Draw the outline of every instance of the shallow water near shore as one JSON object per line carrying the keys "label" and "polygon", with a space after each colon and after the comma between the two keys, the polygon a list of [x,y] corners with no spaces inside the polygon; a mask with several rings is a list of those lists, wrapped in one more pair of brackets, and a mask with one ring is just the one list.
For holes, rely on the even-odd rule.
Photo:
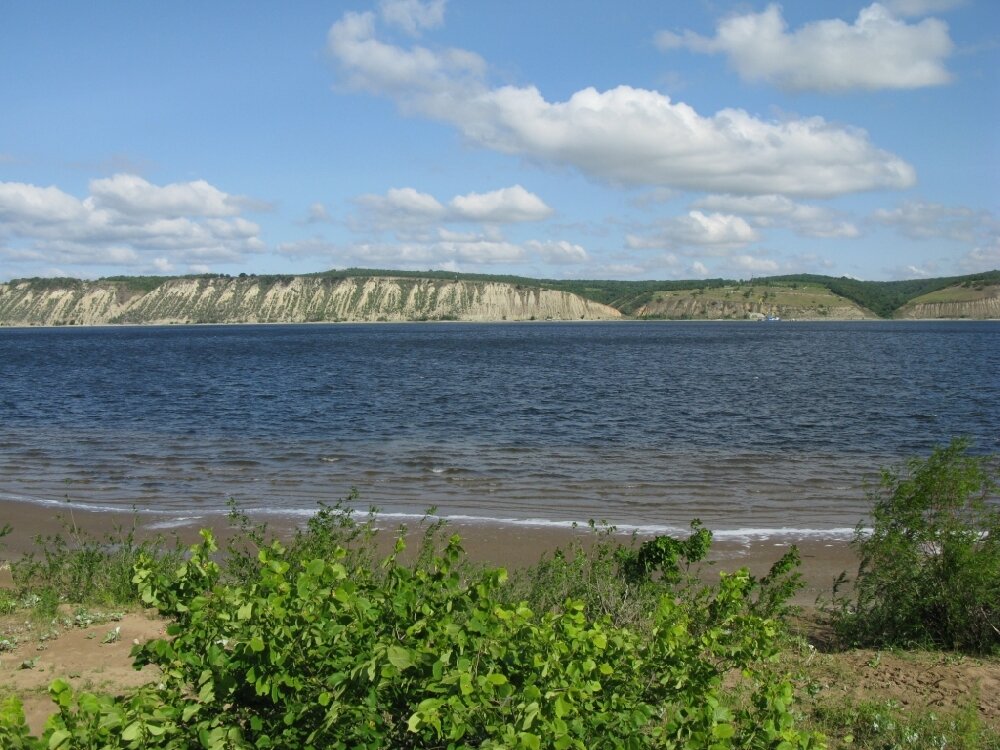
{"label": "shallow water near shore", "polygon": [[167,529],[219,516],[231,496],[252,513],[296,519],[358,487],[360,508],[377,504],[388,521],[418,518],[428,507],[459,523],[564,527],[593,518],[645,533],[676,532],[698,516],[722,538],[847,538],[865,512],[864,481],[876,481],[878,466],[897,463],[960,435],[970,436],[980,452],[1000,450],[1000,323],[649,323],[429,324],[151,327],[76,329],[0,329],[0,501],[121,511],[135,507],[151,526]]}

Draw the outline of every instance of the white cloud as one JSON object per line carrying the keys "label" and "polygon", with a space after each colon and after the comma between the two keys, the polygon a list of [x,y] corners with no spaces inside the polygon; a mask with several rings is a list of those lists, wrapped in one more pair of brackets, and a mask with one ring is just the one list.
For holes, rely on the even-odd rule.
{"label": "white cloud", "polygon": [[729,258],[728,267],[745,271],[771,273],[775,273],[780,270],[780,265],[774,260],[762,258],[746,254],[742,254],[734,257]]}
{"label": "white cloud", "polygon": [[384,196],[374,195],[364,195],[356,199],[356,203],[362,208],[368,225],[377,230],[410,230],[417,226],[441,222],[474,222],[488,224],[500,224],[539,221],[551,215],[553,211],[541,198],[518,185],[484,193],[470,193],[453,197],[446,206],[431,195],[420,192],[411,187],[390,189]]}
{"label": "white cloud", "polygon": [[24,183],[0,182],[0,233],[9,237],[0,255],[23,262],[69,265],[129,265],[141,269],[160,269],[173,262],[238,260],[263,248],[257,224],[237,215],[244,199],[229,195],[203,181],[158,186],[131,175],[119,175],[90,182],[89,196],[81,200],[55,187],[41,187]]}
{"label": "white cloud", "polygon": [[750,217],[750,222],[758,227],[788,226],[799,235],[822,238],[855,238],[861,233],[853,223],[841,219],[831,210],[817,206],[798,203],[779,195],[739,196],[725,194],[707,196],[694,202],[692,206],[696,208],[744,215]]}
{"label": "white cloud", "polygon": [[380,41],[374,37],[376,19],[374,14],[348,12],[332,26],[328,34],[328,50],[341,65],[351,86],[376,92],[391,93],[406,96],[418,92],[429,94],[454,81],[466,77],[476,78],[484,72],[485,64],[479,56],[462,50],[450,49],[435,52],[420,46],[408,51]]}
{"label": "white cloud", "polygon": [[241,211],[240,199],[223,192],[203,180],[157,186],[136,175],[117,174],[110,178],[98,179],[90,182],[90,200],[95,208],[113,210],[126,217],[174,217],[185,216],[224,217],[238,215]]}
{"label": "white cloud", "polygon": [[996,237],[1000,227],[1000,222],[988,211],[978,211],[962,206],[948,206],[936,203],[916,201],[908,201],[893,209],[877,209],[872,217],[876,223],[894,228],[906,237],[919,240],[923,239],[944,238],[960,242],[974,243],[989,237]]}
{"label": "white cloud", "polygon": [[331,221],[331,217],[324,203],[316,202],[311,204],[306,218],[306,223],[323,223]]}
{"label": "white cloud", "polygon": [[708,268],[700,261],[695,261],[690,268],[691,272],[694,276],[703,278],[708,277],[710,273]]}
{"label": "white cloud", "polygon": [[656,91],[622,86],[603,92],[587,87],[562,102],[548,102],[535,86],[490,86],[485,82],[486,65],[480,56],[461,50],[405,49],[377,40],[375,15],[348,13],[330,28],[328,47],[349,86],[394,98],[404,113],[429,117],[454,125],[470,142],[500,152],[576,168],[590,176],[617,184],[655,186],[712,192],[829,196],[865,190],[907,188],[915,183],[914,168],[898,157],[873,146],[864,132],[833,125],[818,117],[773,121],[762,120],[740,109],[724,109],[709,117]]}
{"label": "white cloud", "polygon": [[462,220],[496,223],[506,223],[536,221],[546,218],[554,212],[536,195],[525,190],[520,184],[483,194],[471,193],[453,198],[449,205],[455,217]]}
{"label": "white cloud", "polygon": [[[707,38],[689,31],[678,34],[667,31],[660,32],[655,39],[661,49],[686,48],[696,52],[725,54],[740,76],[746,80],[770,82],[786,90],[833,92],[850,90],[907,89],[945,84],[952,79],[943,63],[953,50],[947,24],[938,19],[928,18],[914,24],[899,20],[883,5],[874,3],[860,11],[853,25],[838,19],[815,21],[789,33],[779,5],[771,4],[762,12],[731,16],[719,22],[714,37]],[[912,3],[914,9],[918,4],[927,7],[929,3]]]}
{"label": "white cloud", "polygon": [[431,0],[425,3],[418,0],[382,0],[379,7],[382,18],[388,23],[400,28],[412,36],[417,36],[424,30],[439,26],[443,23],[446,0]]}
{"label": "white cloud", "polygon": [[55,187],[40,187],[29,184],[13,182],[0,182],[0,221],[7,223],[45,223],[66,222],[82,218],[86,213],[86,209],[77,199]]}
{"label": "white cloud", "polygon": [[527,256],[527,251],[521,246],[489,234],[443,232],[423,240],[395,242],[361,242],[338,244],[315,238],[306,241],[278,244],[277,253],[291,257],[323,257],[342,265],[389,267],[404,269],[442,268],[449,263],[472,267],[523,261]]}
{"label": "white cloud", "polygon": [[692,246],[726,248],[740,247],[760,239],[757,233],[742,217],[729,214],[715,213],[707,214],[693,209],[687,215],[675,217],[661,223],[655,233],[647,235],[627,235],[625,244],[631,249],[666,248]]}
{"label": "white cloud", "polygon": [[442,220],[446,212],[445,207],[429,194],[419,192],[413,188],[391,188],[384,196],[374,195],[363,195],[356,199],[356,203],[373,219],[375,224],[380,227],[427,223]]}
{"label": "white cloud", "polygon": [[526,243],[529,250],[538,255],[546,262],[552,264],[577,264],[589,262],[590,256],[582,246],[564,240],[554,241],[540,241],[532,240]]}

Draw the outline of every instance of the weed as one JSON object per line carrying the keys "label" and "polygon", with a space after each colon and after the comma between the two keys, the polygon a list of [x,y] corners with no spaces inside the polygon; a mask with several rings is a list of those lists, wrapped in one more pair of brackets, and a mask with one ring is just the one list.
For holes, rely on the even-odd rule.
{"label": "weed", "polygon": [[125,605],[139,603],[131,581],[134,566],[141,556],[151,559],[165,570],[177,566],[183,558],[183,549],[176,538],[172,546],[165,544],[163,537],[137,541],[135,518],[130,528],[117,526],[105,536],[97,538],[75,525],[71,512],[68,519],[63,518],[62,531],[53,535],[36,538],[36,549],[22,558],[10,564],[18,598],[33,609],[38,618],[55,618],[62,603],[75,604],[90,603]]}
{"label": "weed", "polygon": [[984,725],[972,702],[957,710],[946,713],[929,711],[909,714],[896,702],[889,700],[871,700],[854,703],[842,699],[818,703],[813,708],[806,724],[839,739],[838,747],[851,747],[861,750],[995,750],[1000,747],[1000,734]]}

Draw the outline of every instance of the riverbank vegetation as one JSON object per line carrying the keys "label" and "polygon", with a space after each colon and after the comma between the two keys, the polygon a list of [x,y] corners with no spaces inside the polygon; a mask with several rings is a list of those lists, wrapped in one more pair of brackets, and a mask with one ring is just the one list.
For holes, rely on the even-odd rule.
{"label": "riverbank vegetation", "polygon": [[[143,747],[155,748],[382,747],[641,748],[1000,748],[1000,717],[979,710],[975,693],[949,707],[907,711],[896,692],[854,694],[859,678],[876,685],[887,672],[934,672],[940,659],[972,663],[997,678],[997,560],[996,462],[957,442],[886,476],[873,494],[873,531],[856,537],[862,563],[854,588],[840,591],[823,612],[798,617],[788,602],[800,583],[794,548],[758,579],[744,569],[720,572],[714,584],[694,574],[711,547],[711,532],[696,522],[685,539],[626,540],[595,523],[588,543],[575,543],[532,566],[510,571],[472,563],[446,525],[428,520],[417,533],[400,533],[384,552],[376,513],[358,518],[346,503],[321,507],[304,527],[281,540],[234,507],[231,519],[237,533],[221,552],[211,531],[189,550],[158,540],[137,541],[130,528],[96,541],[70,524],[64,537],[40,539],[37,552],[11,564],[14,587],[3,591],[1,605],[20,617],[63,617],[76,606],[149,607],[167,624],[167,636],[139,642],[132,651],[136,666],[153,668],[148,686],[117,691],[76,690],[62,674],[49,686],[54,709],[40,738],[25,725],[18,694],[0,695],[0,746],[12,748]],[[950,590],[952,605],[930,595]]]}

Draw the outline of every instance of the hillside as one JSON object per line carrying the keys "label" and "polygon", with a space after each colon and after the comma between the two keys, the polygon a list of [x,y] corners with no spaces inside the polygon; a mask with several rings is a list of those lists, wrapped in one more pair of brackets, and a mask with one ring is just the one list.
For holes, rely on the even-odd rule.
{"label": "hillside", "polygon": [[621,318],[619,311],[569,292],[493,282],[389,277],[218,277],[108,279],[91,282],[68,279],[22,280],[0,285],[0,325],[64,325],[358,321],[452,320],[477,321],[528,320],[601,320]]}
{"label": "hillside", "polygon": [[446,272],[348,269],[297,276],[258,275],[210,275],[175,277],[111,277],[94,281],[63,278],[19,279],[0,285],[0,325],[60,325],[455,320],[469,321],[658,319],[745,320],[769,315],[798,320],[850,320],[872,318],[901,318],[1000,319],[1000,271],[958,277],[881,282],[813,275],[784,276],[738,281],[719,279],[685,280],[542,280],[523,277]]}
{"label": "hillside", "polygon": [[1000,283],[982,284],[968,282],[961,285],[950,286],[912,299],[895,312],[895,317],[907,319],[945,318],[1000,319]]}
{"label": "hillside", "polygon": [[[723,297],[735,287],[744,295],[749,288],[751,305],[742,312],[754,314],[779,314],[778,310],[768,310],[768,302],[774,303],[779,296],[802,290],[804,294],[793,294],[783,302],[789,307],[781,315],[786,318],[811,319],[857,319],[860,309],[864,317],[892,318],[905,305],[918,297],[953,287],[973,288],[1000,283],[1000,270],[962,276],[915,279],[895,281],[866,281],[852,278],[805,274],[755,278],[746,282],[719,278],[686,280],[640,280],[536,279],[507,275],[460,274],[442,271],[412,271],[406,272],[352,268],[316,274],[323,277],[340,278],[386,276],[497,282],[565,291],[613,307],[628,317],[648,317],[708,319],[731,317],[740,318],[739,309],[731,309],[732,315],[721,314],[710,306],[702,311],[696,301],[663,303],[671,297],[668,293],[684,292],[678,298],[697,296],[719,290]],[[986,306],[975,304],[967,309],[960,308],[947,317],[998,318]],[[834,296],[823,299],[805,296],[804,289],[817,293],[821,288]],[[923,311],[930,317],[938,317],[932,307]]]}
{"label": "hillside", "polygon": [[785,319],[806,320],[854,320],[875,318],[873,314],[847,299],[834,294],[824,287],[816,284],[806,285],[786,285],[758,283],[752,286],[737,284],[691,290],[654,292],[650,300],[635,310],[634,316],[640,318],[693,319],[734,319],[739,320],[775,316]]}

